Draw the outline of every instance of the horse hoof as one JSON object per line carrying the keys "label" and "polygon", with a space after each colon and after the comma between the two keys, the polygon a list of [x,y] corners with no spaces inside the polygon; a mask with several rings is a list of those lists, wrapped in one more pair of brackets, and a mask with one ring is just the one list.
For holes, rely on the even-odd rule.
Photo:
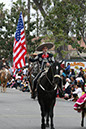
{"label": "horse hoof", "polygon": [[45,125],[41,125],[41,129],[46,129]]}
{"label": "horse hoof", "polygon": [[84,127],[83,123],[81,123],[81,127]]}
{"label": "horse hoof", "polygon": [[51,127],[51,129],[56,129],[53,127]]}
{"label": "horse hoof", "polygon": [[31,96],[31,99],[35,100],[36,97],[35,96]]}
{"label": "horse hoof", "polygon": [[43,129],[47,129],[44,127],[40,128]]}

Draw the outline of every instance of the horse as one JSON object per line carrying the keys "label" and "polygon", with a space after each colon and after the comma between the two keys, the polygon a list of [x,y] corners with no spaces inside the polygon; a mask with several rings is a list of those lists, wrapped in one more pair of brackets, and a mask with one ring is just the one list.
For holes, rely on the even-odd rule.
{"label": "horse", "polygon": [[1,87],[1,92],[6,92],[6,87],[8,80],[10,80],[11,75],[9,71],[10,70],[8,70],[4,68],[4,69],[0,71],[0,75]]}
{"label": "horse", "polygon": [[[62,96],[62,81],[59,75],[60,75],[61,63],[56,62],[52,64],[47,72],[44,73],[46,74],[42,74],[37,83],[37,92],[38,102],[40,106],[41,110],[41,118],[42,116],[41,123],[41,129],[46,129],[46,127],[49,127],[49,117],[51,120],[51,129],[56,129],[54,128],[53,119],[53,110],[55,105],[57,93],[57,88],[58,88],[60,92],[60,96]],[[46,119],[46,124],[45,121],[45,117]]]}
{"label": "horse", "polygon": [[82,114],[81,126],[82,127],[84,127],[84,118],[86,114],[86,102],[85,102],[82,109],[81,116]]}
{"label": "horse", "polygon": [[75,110],[80,113],[81,112],[82,119],[81,120],[81,127],[84,127],[84,118],[86,115],[86,93],[84,94],[75,102],[74,106],[74,110]]}

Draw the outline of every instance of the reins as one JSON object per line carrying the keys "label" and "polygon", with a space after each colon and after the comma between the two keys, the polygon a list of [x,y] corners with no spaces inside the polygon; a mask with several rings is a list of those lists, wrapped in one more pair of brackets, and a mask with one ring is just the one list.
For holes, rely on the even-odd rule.
{"label": "reins", "polygon": [[50,80],[47,75],[47,74],[46,72],[45,76],[49,83],[53,86],[54,85]]}
{"label": "reins", "polygon": [[[47,75],[47,74],[46,72],[45,76],[50,84],[53,86],[54,84],[54,80],[51,82]],[[52,77],[53,75],[54,77],[54,73],[51,66]],[[53,77],[53,79],[54,79],[54,78]]]}
{"label": "reins", "polygon": [[[56,90],[57,88],[57,84],[54,88],[54,89],[49,91],[47,90],[39,83],[40,88],[44,91],[47,92],[52,92]],[[52,80],[52,82],[51,82],[47,75],[47,74],[46,72],[45,76],[49,83],[53,86],[55,85]],[[53,70],[51,68],[52,74],[53,72]],[[53,75],[54,75],[55,74],[53,74]]]}

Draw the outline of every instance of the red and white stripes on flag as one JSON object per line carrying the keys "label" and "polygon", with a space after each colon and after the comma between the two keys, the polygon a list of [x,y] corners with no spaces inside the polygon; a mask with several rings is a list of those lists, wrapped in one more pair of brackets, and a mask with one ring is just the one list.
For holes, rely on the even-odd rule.
{"label": "red and white stripes on flag", "polygon": [[25,39],[24,24],[22,14],[21,12],[20,14],[17,27],[15,35],[14,43],[13,50],[13,68],[15,72],[15,69],[21,68],[25,66],[26,65],[25,62],[25,56],[27,51],[26,50],[26,43]]}

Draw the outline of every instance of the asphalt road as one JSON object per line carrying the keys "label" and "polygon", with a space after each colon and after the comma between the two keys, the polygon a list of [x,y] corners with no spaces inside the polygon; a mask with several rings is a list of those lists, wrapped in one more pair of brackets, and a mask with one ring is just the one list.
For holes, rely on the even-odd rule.
{"label": "asphalt road", "polygon": [[[40,108],[38,103],[36,99],[35,101],[30,98],[30,93],[24,93],[18,90],[14,89],[10,89],[8,88],[6,93],[0,93],[0,129],[40,129],[41,121]],[[81,114],[76,112],[73,108],[74,102],[70,102],[66,101],[63,99],[58,99],[57,97],[57,99],[54,111],[54,119],[55,129],[82,129],[80,126],[81,116]],[[85,127],[83,129],[85,129],[86,125]]]}

